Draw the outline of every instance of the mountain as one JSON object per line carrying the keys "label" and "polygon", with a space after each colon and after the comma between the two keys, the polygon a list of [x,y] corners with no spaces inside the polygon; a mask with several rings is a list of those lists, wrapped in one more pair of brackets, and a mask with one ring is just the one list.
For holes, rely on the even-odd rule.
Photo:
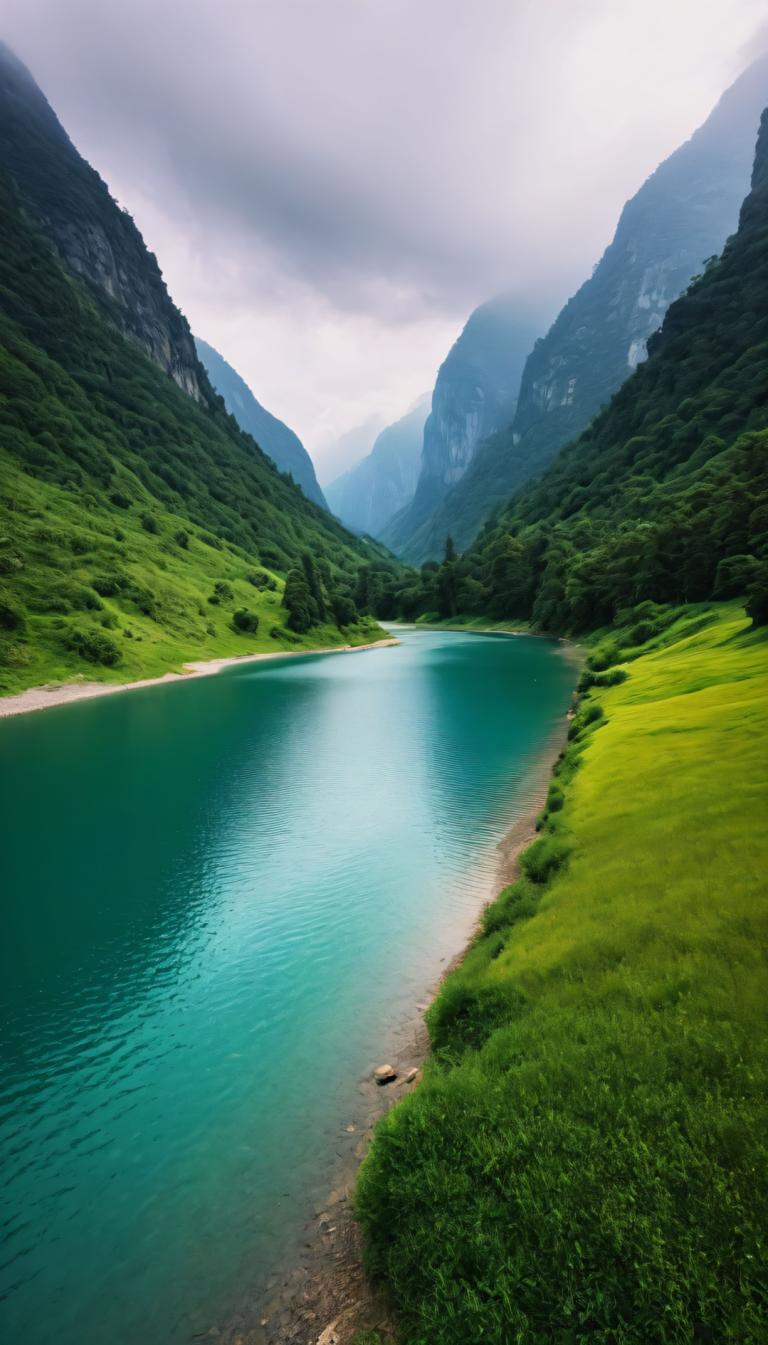
{"label": "mountain", "polygon": [[429,409],[429,396],[423,396],[407,414],[379,434],[369,455],[361,462],[338,478],[326,488],[326,496],[332,510],[343,523],[354,531],[376,537],[395,514],[409,503],[413,497],[420,471],[425,420]]}
{"label": "mountain", "polygon": [[659,618],[654,605],[705,601],[751,593],[750,609],[756,621],[768,620],[768,113],[762,115],[750,192],[740,212],[738,228],[718,260],[709,261],[704,272],[668,310],[661,329],[648,341],[648,356],[585,431],[562,452],[542,477],[514,497],[464,556],[423,577],[419,586],[408,580],[394,606],[409,616],[436,609],[447,617],[458,611],[532,620],[538,627],[556,631],[578,631],[604,625],[642,603],[636,634],[639,642]]}
{"label": "mountain", "polygon": [[393,551],[412,560],[422,558],[421,530],[436,506],[468,469],[479,443],[495,430],[511,422],[514,414],[524,361],[540,328],[541,318],[512,296],[501,296],[475,309],[439,370],[432,400],[432,409],[425,425],[422,464],[414,499],[392,521],[381,536]]}
{"label": "mountain", "polygon": [[768,95],[768,58],[761,58],[739,76],[692,138],[665,160],[624,207],[613,239],[590,277],[566,305],[545,337],[536,343],[525,365],[514,422],[481,446],[469,470],[403,554],[416,561],[440,555],[448,532],[460,548],[469,544],[494,508],[545,467],[563,445],[579,433],[645,357],[648,338],[659,326],[669,303],[680,295],[711,255],[718,254],[735,226],[749,180],[756,128]]}
{"label": "mountain", "polygon": [[322,481],[324,489],[346,471],[350,470],[369,454],[377,436],[387,424],[381,414],[375,413],[367,417],[364,421],[341,434],[336,440],[324,445],[318,466],[319,477]]}
{"label": "mountain", "polygon": [[[276,470],[274,464],[226,412],[196,357],[184,320],[166,293],[156,262],[94,172],[81,161],[31,78],[6,51],[2,53],[4,123],[0,171],[0,688],[5,691],[90,673],[131,678],[163,672],[191,658],[341,640],[338,625],[354,626],[356,614],[351,598],[359,573],[384,553],[355,538]],[[130,274],[114,302],[92,276],[72,267],[72,239],[99,240],[99,250],[121,268],[130,252]],[[52,208],[38,209],[46,183],[60,185]],[[162,322],[167,360],[143,333],[158,333]]]}
{"label": "mountain", "polygon": [[233,415],[241,429],[250,434],[281,472],[289,472],[308,498],[322,507],[327,507],[325,499],[317,481],[311,459],[297,435],[287,426],[263,407],[242,378],[215,349],[199,338],[195,338],[197,353],[214,388],[223,399],[228,412]]}
{"label": "mountain", "polygon": [[83,283],[106,316],[128,337],[141,347],[194,400],[207,402],[212,394],[199,364],[188,323],[169,298],[156,258],[147,248],[130,215],[116,204],[98,173],[80,156],[31,75],[5,44],[0,43],[0,166],[14,181],[25,209],[52,242],[69,270]]}

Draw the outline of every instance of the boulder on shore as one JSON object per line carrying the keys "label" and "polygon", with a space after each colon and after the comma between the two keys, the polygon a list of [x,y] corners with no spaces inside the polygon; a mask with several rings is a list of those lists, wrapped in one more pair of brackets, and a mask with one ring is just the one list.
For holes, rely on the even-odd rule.
{"label": "boulder on shore", "polygon": [[382,1086],[392,1082],[397,1079],[397,1071],[389,1064],[383,1064],[375,1069],[374,1074],[374,1078],[377,1085]]}

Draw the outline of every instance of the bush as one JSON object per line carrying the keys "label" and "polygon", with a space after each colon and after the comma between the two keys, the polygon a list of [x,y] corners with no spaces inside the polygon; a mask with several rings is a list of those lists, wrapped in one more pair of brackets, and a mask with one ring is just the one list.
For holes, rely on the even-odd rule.
{"label": "bush", "polygon": [[544,884],[564,865],[571,850],[557,837],[548,835],[537,840],[522,853],[520,861],[524,873],[532,883]]}
{"label": "bush", "polygon": [[588,658],[587,663],[589,669],[596,672],[604,671],[621,660],[619,647],[614,641],[601,646]]}
{"label": "bush", "polygon": [[20,607],[6,594],[0,592],[0,629],[20,633],[26,628],[26,618]]}
{"label": "bush", "polygon": [[151,534],[157,534],[159,531],[159,526],[154,516],[146,512],[141,518],[141,525],[144,530]]}
{"label": "bush", "polygon": [[96,593],[104,597],[114,597],[127,586],[128,581],[125,575],[118,573],[98,575],[92,581],[92,586]]}
{"label": "bush", "polygon": [[277,587],[276,581],[264,571],[251,571],[245,575],[247,582],[260,590],[276,591]]}
{"label": "bush", "polygon": [[232,623],[234,629],[240,633],[254,633],[258,630],[259,622],[259,616],[244,608],[239,608],[234,613]]}
{"label": "bush", "polygon": [[110,637],[101,631],[95,630],[73,628],[68,634],[66,640],[67,647],[89,662],[106,666],[114,666],[120,662],[122,655],[118,647]]}
{"label": "bush", "polygon": [[179,547],[186,550],[189,545],[189,534],[183,529],[179,529],[174,533],[174,538]]}
{"label": "bush", "polygon": [[121,492],[117,490],[110,493],[109,498],[110,502],[116,507],[125,510],[129,509],[131,505],[131,500]]}
{"label": "bush", "polygon": [[[432,1047],[439,1054],[480,1048],[493,1031],[511,1017],[516,1000],[523,1003],[523,997],[520,993],[491,986],[474,987],[454,978],[445,983],[428,1014],[428,1023]],[[503,940],[498,940],[485,950],[489,961],[503,948]]]}
{"label": "bush", "polygon": [[616,668],[603,673],[595,673],[587,670],[581,674],[577,687],[577,693],[582,694],[595,687],[608,687],[620,684],[627,680],[628,674],[626,670],[620,668]]}

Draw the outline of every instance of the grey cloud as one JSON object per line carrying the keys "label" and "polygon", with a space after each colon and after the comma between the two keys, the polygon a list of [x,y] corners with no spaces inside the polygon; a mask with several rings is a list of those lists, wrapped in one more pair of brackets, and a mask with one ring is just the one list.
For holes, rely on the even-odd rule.
{"label": "grey cloud", "polygon": [[[203,334],[220,343],[236,321],[276,314],[276,323],[355,324],[361,340],[372,323],[379,325],[367,381],[375,388],[377,350],[401,342],[401,358],[423,362],[397,384],[412,397],[430,380],[440,331],[452,334],[473,305],[501,290],[516,292],[545,316],[581,281],[609,239],[622,203],[648,174],[703,118],[736,71],[764,13],[763,0],[731,0],[702,7],[699,0],[578,0],[275,0],[5,0],[6,37],[35,74],[81,149],[146,228],[181,302]],[[321,334],[316,341],[315,377],[334,382],[337,345]],[[222,352],[248,375],[249,349]],[[372,412],[361,391],[348,424]],[[318,399],[302,413],[313,422],[324,414]],[[410,350],[406,344],[422,324],[430,333]],[[262,341],[259,370],[270,367]]]}

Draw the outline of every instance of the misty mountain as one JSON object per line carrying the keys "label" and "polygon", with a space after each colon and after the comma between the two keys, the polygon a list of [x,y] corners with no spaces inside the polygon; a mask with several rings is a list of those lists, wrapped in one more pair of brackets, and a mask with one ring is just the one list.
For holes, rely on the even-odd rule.
{"label": "misty mountain", "polygon": [[443,497],[465,474],[481,441],[494,431],[510,423],[514,415],[525,358],[541,328],[541,314],[534,314],[512,296],[501,296],[482,305],[473,312],[438,372],[430,413],[425,426],[421,471],[413,500],[385,529],[383,539],[397,554],[417,559],[421,549],[419,532]]}
{"label": "misty mountain", "polygon": [[[645,357],[648,338],[661,324],[668,305],[682,293],[710,256],[719,254],[737,222],[741,203],[749,184],[757,125],[768,96],[768,59],[762,58],[749,67],[727,91],[702,126],[652,174],[622,211],[614,238],[590,277],[566,305],[545,337],[536,343],[525,365],[514,423],[483,444],[466,474],[417,534],[405,540],[400,552],[415,562],[440,555],[448,532],[460,548],[469,544],[495,508],[547,465],[563,445],[578,434]],[[393,547],[400,538],[386,538]]]}
{"label": "misty mountain", "polygon": [[358,532],[378,536],[392,517],[412,500],[418,480],[421,462],[424,427],[430,404],[429,395],[425,395],[399,420],[381,431],[370,454],[361,462],[326,487],[326,495],[330,508],[345,525]]}
{"label": "misty mountain", "polygon": [[223,358],[214,348],[200,338],[195,338],[197,353],[205,368],[212,385],[222,398],[228,411],[244,431],[252,436],[281,472],[289,472],[307,497],[323,507],[328,507],[317,480],[312,462],[298,435],[260,404],[245,381]]}
{"label": "misty mountain", "polygon": [[135,342],[187,393],[197,401],[211,400],[210,388],[198,360],[188,323],[170,299],[157,260],[146,246],[130,215],[118,206],[98,173],[81,157],[28,70],[5,44],[0,42],[0,167],[13,178],[24,207],[53,244],[69,270],[84,284],[105,315],[126,336]]}

